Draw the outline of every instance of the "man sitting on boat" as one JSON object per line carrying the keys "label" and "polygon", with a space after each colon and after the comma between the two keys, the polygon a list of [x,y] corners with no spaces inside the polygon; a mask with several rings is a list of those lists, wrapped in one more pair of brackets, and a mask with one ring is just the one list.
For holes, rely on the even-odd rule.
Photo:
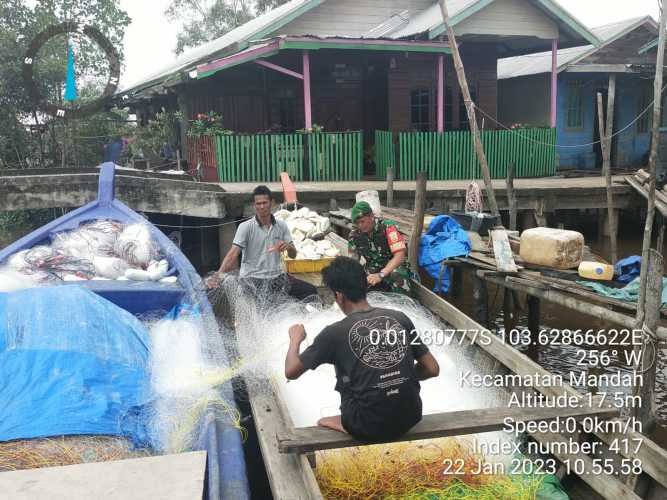
{"label": "man sitting on boat", "polygon": [[280,254],[286,250],[290,258],[295,258],[297,254],[289,229],[284,221],[276,220],[271,212],[273,196],[268,186],[259,185],[253,190],[253,199],[256,216],[240,224],[236,232],[232,246],[221,263],[219,273],[226,273],[236,269],[240,255],[241,261],[239,278],[243,292],[258,297],[269,298],[283,291],[300,300],[318,293],[313,285],[286,274]]}
{"label": "man sitting on boat", "polygon": [[362,201],[355,204],[351,212],[351,218],[355,228],[350,234],[348,244],[350,255],[357,258],[363,257],[365,262],[364,266],[367,273],[367,281],[371,290],[406,294],[410,292],[410,279],[411,275],[407,259],[407,245],[402,235],[393,221],[376,218],[368,202]]}
{"label": "man sitting on boat", "polygon": [[288,379],[297,379],[307,370],[328,362],[335,366],[337,380],[336,389],[341,395],[341,415],[321,418],[317,425],[348,433],[359,439],[373,442],[393,439],[405,433],[422,419],[422,408],[419,381],[438,376],[439,366],[435,358],[423,344],[410,319],[403,312],[372,307],[367,301],[366,273],[358,262],[347,257],[337,257],[322,273],[325,284],[334,292],[336,302],[347,317],[323,329],[306,350],[299,355],[300,344],[306,339],[305,327],[299,323],[289,328],[290,343],[285,362],[285,374]]}

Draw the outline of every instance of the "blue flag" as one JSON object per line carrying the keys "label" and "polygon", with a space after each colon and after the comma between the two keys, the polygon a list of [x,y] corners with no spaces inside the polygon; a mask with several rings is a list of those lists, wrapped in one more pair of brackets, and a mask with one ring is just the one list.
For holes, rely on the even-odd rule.
{"label": "blue flag", "polygon": [[78,98],[77,93],[75,76],[74,65],[74,56],[72,46],[68,44],[67,70],[66,79],[66,86],[65,93],[64,97],[65,101],[74,101]]}

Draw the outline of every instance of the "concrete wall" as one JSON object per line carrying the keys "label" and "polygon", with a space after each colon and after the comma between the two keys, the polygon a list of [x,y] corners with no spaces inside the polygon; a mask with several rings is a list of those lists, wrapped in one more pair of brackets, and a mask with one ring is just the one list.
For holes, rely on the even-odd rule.
{"label": "concrete wall", "polygon": [[498,81],[498,111],[499,121],[508,126],[518,123],[533,127],[542,127],[549,126],[550,116],[550,74],[533,75]]}

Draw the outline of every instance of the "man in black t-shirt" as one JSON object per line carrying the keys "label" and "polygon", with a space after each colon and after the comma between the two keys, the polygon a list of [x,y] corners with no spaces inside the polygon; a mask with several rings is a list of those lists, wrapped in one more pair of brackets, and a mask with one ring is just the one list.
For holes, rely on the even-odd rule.
{"label": "man in black t-shirt", "polygon": [[371,307],[366,300],[367,280],[363,267],[355,260],[345,257],[338,257],[323,272],[324,283],[334,292],[336,301],[347,318],[325,328],[305,351],[299,355],[299,348],[306,336],[304,325],[293,325],[289,330],[290,344],[285,363],[285,374],[288,379],[296,379],[309,369],[314,369],[325,362],[335,365],[337,381],[335,388],[341,395],[341,415],[319,419],[318,425],[349,433],[357,438],[368,441],[383,441],[398,438],[422,419],[422,410],[419,381],[439,375],[439,364],[421,341],[410,319],[403,312]]}

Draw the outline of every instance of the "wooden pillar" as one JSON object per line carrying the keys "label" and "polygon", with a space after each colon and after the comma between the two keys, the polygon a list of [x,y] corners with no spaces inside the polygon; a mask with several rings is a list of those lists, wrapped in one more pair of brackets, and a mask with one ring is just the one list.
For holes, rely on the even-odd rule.
{"label": "wooden pillar", "polygon": [[528,295],[527,298],[528,320],[528,328],[531,333],[531,338],[535,340],[538,334],[539,336],[540,326],[540,310],[541,306],[540,301],[541,300],[536,297]]}
{"label": "wooden pillar", "polygon": [[386,207],[393,207],[394,203],[394,167],[387,167],[387,182]]}
{"label": "wooden pillar", "polygon": [[514,232],[517,228],[517,219],[516,200],[513,181],[514,181],[514,163],[510,162],[508,166],[507,172],[506,185],[506,192],[508,201],[509,213],[509,229]]}
{"label": "wooden pillar", "polygon": [[417,173],[415,200],[413,232],[410,240],[409,253],[409,262],[413,272],[418,274],[418,263],[419,249],[424,222],[424,213],[426,196],[427,178],[427,173],[422,171]]}
{"label": "wooden pillar", "polygon": [[656,248],[658,252],[663,253],[663,249],[665,236],[665,218],[659,213],[657,217],[658,219],[658,234],[656,242]]}
{"label": "wooden pillar", "polygon": [[[183,158],[187,160],[188,156],[187,137],[191,115],[190,103],[187,95],[183,89],[179,89],[177,96],[177,101],[179,109],[182,113],[182,117],[180,121],[180,149]],[[189,170],[193,168],[197,165],[188,165]]]}
{"label": "wooden pillar", "polygon": [[309,52],[306,50],[303,51],[303,67],[304,101],[305,130],[312,130],[312,115],[311,92],[310,63]]}
{"label": "wooden pillar", "polygon": [[504,288],[503,309],[503,316],[504,328],[507,335],[510,331],[516,328],[516,312],[514,300],[514,291],[508,288]]}
{"label": "wooden pillar", "polygon": [[611,168],[611,163],[613,122],[616,80],[616,74],[611,74],[609,78],[607,110],[606,125],[604,121],[603,101],[601,93],[597,92],[598,116],[602,152],[603,156],[603,166],[602,170],[605,177],[607,202],[607,224],[605,228],[605,234],[609,236],[610,240],[610,258],[612,265],[617,261],[616,216],[618,215],[614,213],[613,202]]}
{"label": "wooden pillar", "polygon": [[462,268],[459,266],[451,266],[452,271],[449,295],[452,298],[460,298],[463,286],[463,277]]}
{"label": "wooden pillar", "polygon": [[534,215],[534,211],[530,210],[526,210],[521,212],[520,216],[521,222],[521,230],[531,229],[536,227],[536,220]]}
{"label": "wooden pillar", "polygon": [[646,328],[645,334],[649,340],[642,345],[642,360],[639,367],[644,373],[641,386],[636,389],[635,393],[641,397],[641,404],[635,408],[635,414],[642,423],[642,429],[644,433],[650,433],[656,424],[657,409],[655,395],[656,371],[659,350],[655,333],[659,322],[662,291],[662,281],[664,262],[660,252],[650,249],[649,254],[647,285],[645,295],[645,313],[644,324]]}
{"label": "wooden pillar", "polygon": [[552,42],[552,59],[551,78],[550,101],[550,127],[555,128],[557,124],[557,78],[558,70],[557,72],[558,65],[557,61],[558,41],[559,40],[555,39]]}
{"label": "wooden pillar", "polygon": [[486,281],[480,277],[473,271],[472,275],[473,285],[473,316],[476,321],[486,328],[489,326],[488,294],[488,291]]}
{"label": "wooden pillar", "polygon": [[237,225],[233,223],[228,223],[218,228],[218,246],[219,248],[220,264],[231,247],[236,233]]}
{"label": "wooden pillar", "polygon": [[438,55],[437,66],[437,131],[440,133],[444,132],[444,55]]}

